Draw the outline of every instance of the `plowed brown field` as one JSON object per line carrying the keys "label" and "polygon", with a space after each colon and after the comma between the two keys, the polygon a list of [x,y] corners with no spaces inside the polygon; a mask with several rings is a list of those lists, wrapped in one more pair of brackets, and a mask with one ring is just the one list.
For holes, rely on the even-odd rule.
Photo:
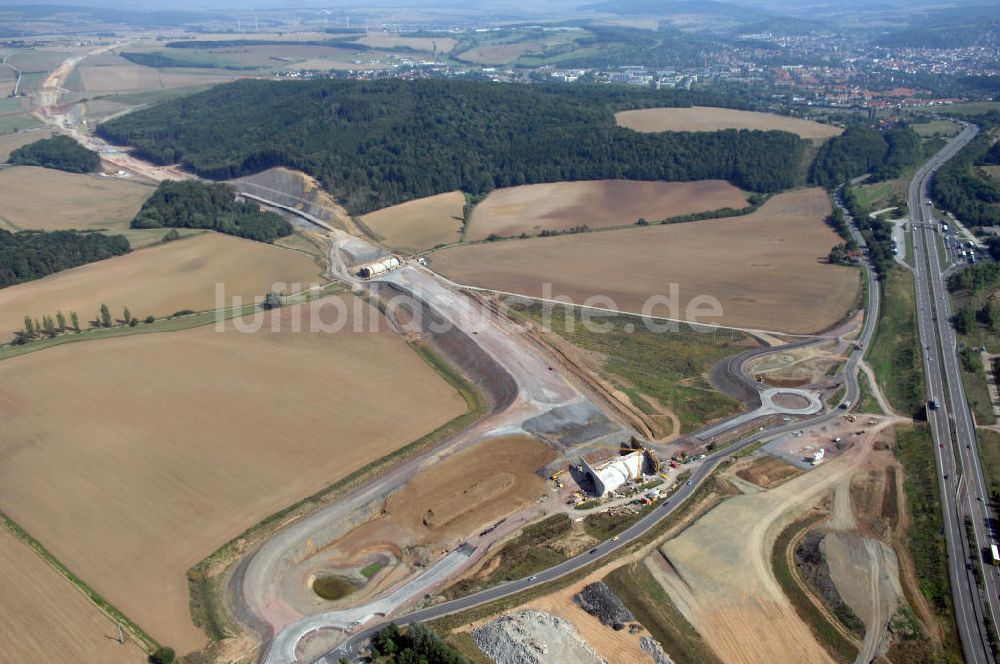
{"label": "plowed brown field", "polygon": [[491,234],[507,237],[522,234],[537,235],[543,230],[560,231],[583,225],[595,228],[633,224],[642,216],[651,222],[674,216],[726,208],[740,209],[747,205],[745,196],[739,189],[724,181],[712,180],[689,182],[656,182],[613,180],[600,180],[530,185],[495,190],[474,209],[466,239],[471,241],[485,239]]}
{"label": "plowed brown field", "polygon": [[[670,296],[670,284],[677,284],[677,307],[658,304],[649,311],[654,315],[687,319],[687,306],[696,296],[705,295],[718,299],[723,311],[722,317],[699,317],[700,322],[795,333],[811,333],[834,325],[856,304],[860,280],[857,269],[827,264],[826,255],[840,239],[823,221],[832,208],[825,192],[817,188],[776,195],[752,214],[740,217],[554,237],[496,242],[449,248],[433,255],[432,268],[463,284],[538,297],[566,296],[579,305],[596,295],[610,296],[620,311],[641,312],[651,296]],[[607,302],[590,301],[604,307]]]}
{"label": "plowed brown field", "polygon": [[[4,414],[4,433],[0,440],[0,508],[43,543],[60,560],[157,639],[185,652],[203,645],[205,637],[189,620],[186,569],[264,517],[417,439],[465,411],[466,402],[383,322],[379,332],[292,333],[292,315],[301,315],[302,330],[308,329],[309,306],[297,314],[290,306],[269,314],[262,332],[216,332],[213,327],[65,345],[0,362],[0,409]],[[349,296],[346,303],[367,320],[379,313]],[[274,320],[280,322],[280,332],[269,331]]]}

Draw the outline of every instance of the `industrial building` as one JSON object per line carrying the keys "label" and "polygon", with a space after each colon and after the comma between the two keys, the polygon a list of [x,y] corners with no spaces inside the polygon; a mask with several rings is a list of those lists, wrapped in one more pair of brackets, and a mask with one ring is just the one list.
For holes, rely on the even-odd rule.
{"label": "industrial building", "polygon": [[594,483],[596,496],[602,496],[619,488],[633,480],[641,480],[644,475],[655,472],[654,461],[646,450],[641,449],[625,455],[612,458],[599,463],[591,464],[586,459],[582,459],[582,470]]}

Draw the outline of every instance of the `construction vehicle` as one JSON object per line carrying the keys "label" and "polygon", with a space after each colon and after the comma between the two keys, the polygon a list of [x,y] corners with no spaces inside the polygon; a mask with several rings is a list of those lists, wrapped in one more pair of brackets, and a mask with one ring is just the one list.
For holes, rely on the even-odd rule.
{"label": "construction vehicle", "polygon": [[550,475],[549,478],[550,480],[555,481],[563,474],[565,473],[565,470],[558,470]]}

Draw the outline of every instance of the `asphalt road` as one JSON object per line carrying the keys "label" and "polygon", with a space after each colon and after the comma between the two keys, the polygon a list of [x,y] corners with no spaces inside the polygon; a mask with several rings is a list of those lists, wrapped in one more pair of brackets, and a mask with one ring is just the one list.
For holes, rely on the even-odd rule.
{"label": "asphalt road", "polygon": [[[400,625],[416,622],[424,622],[479,606],[554,580],[583,568],[631,544],[674,513],[722,461],[736,452],[761,440],[804,428],[818,426],[839,418],[845,410],[835,409],[804,421],[795,422],[755,433],[734,445],[711,454],[693,472],[688,482],[641,519],[619,535],[618,541],[606,540],[588,551],[529,577],[505,583],[471,595],[423,609],[392,619]],[[856,404],[860,393],[857,377],[857,366],[873,335],[879,311],[880,294],[872,269],[866,272],[868,283],[868,306],[858,348],[853,351],[845,366],[845,392],[843,400]],[[352,661],[358,658],[360,649],[389,621],[382,621],[357,632],[342,644],[314,660],[312,664],[336,664],[342,657]],[[852,227],[852,231],[861,246],[865,242]]]}
{"label": "asphalt road", "polygon": [[[914,225],[915,266],[914,270],[919,330],[922,347],[928,399],[935,401],[938,407],[927,411],[935,448],[948,553],[948,563],[957,623],[966,661],[972,664],[985,664],[994,662],[988,638],[988,624],[996,626],[999,614],[997,569],[987,562],[991,543],[989,502],[978,452],[973,419],[967,401],[960,371],[955,335],[950,323],[951,311],[943,271],[937,245],[940,224],[935,224],[932,207],[927,198],[928,184],[935,171],[976,135],[978,128],[967,124],[963,130],[917,172],[909,186],[908,205]],[[975,546],[970,549],[965,522],[966,516],[970,519]],[[981,593],[976,580],[976,569],[983,575],[985,593]]]}

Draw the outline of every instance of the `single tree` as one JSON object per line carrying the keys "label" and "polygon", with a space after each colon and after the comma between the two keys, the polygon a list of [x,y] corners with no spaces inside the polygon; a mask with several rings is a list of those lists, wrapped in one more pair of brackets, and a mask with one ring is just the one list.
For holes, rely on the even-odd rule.
{"label": "single tree", "polygon": [[131,318],[128,323],[129,327],[133,327],[133,328],[137,326],[139,321],[138,318]]}
{"label": "single tree", "polygon": [[25,316],[24,321],[24,329],[25,335],[29,340],[35,337],[37,333],[34,323],[30,316]]}
{"label": "single tree", "polygon": [[71,310],[70,316],[72,328],[75,332],[80,332],[79,320],[76,312]]}
{"label": "single tree", "polygon": [[100,325],[105,328],[110,328],[112,323],[112,319],[109,308],[106,304],[102,304],[100,308]]}
{"label": "single tree", "polygon": [[173,649],[168,647],[164,647],[160,646],[149,658],[150,664],[172,664],[175,659],[175,653]]}
{"label": "single tree", "polygon": [[149,315],[144,319],[144,323],[149,324],[153,323],[155,320],[154,316],[150,315]]}
{"label": "single tree", "polygon": [[130,323],[132,319],[130,312],[127,306],[125,306],[123,312],[123,319],[126,324]]}
{"label": "single tree", "polygon": [[66,321],[65,317],[61,311],[57,311],[56,318],[57,328],[59,332],[66,332]]}
{"label": "single tree", "polygon": [[54,338],[57,333],[56,327],[51,316],[47,315],[44,315],[42,321],[44,333],[50,338]]}
{"label": "single tree", "polygon": [[34,320],[34,328],[36,335],[40,335],[42,332],[43,328],[38,319],[36,317]]}

